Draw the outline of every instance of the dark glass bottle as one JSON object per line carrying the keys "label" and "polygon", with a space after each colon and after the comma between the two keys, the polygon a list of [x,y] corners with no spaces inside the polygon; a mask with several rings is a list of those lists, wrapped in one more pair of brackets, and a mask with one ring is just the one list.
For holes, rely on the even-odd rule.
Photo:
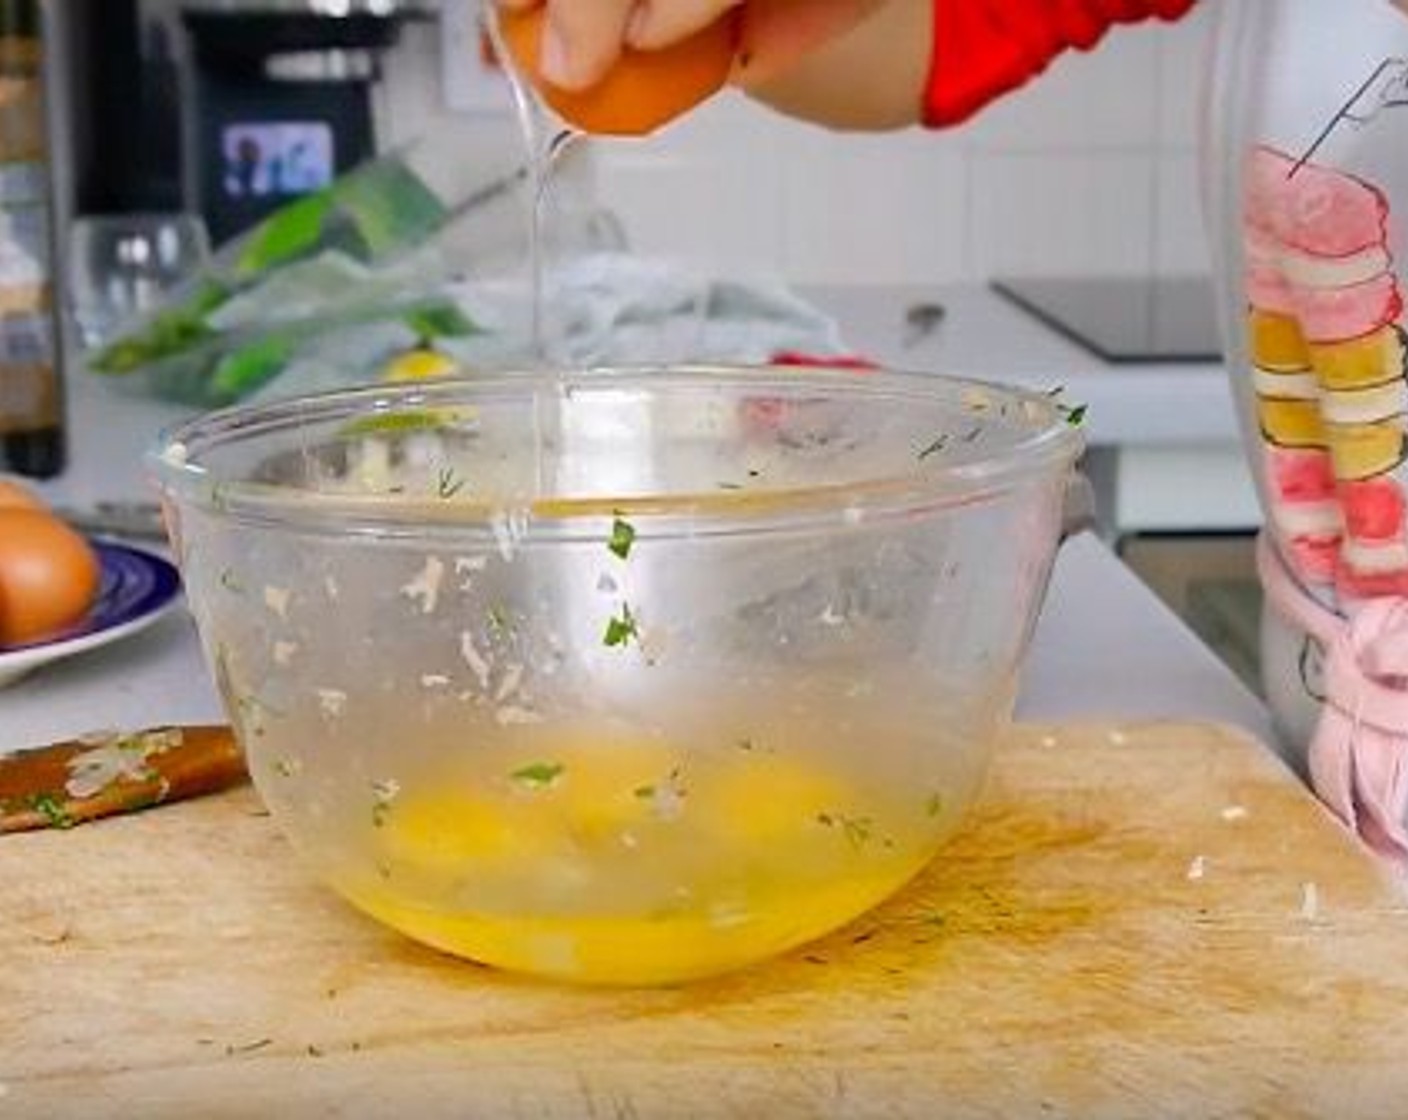
{"label": "dark glass bottle", "polygon": [[52,190],[45,97],[43,24],[40,0],[0,0],[0,467],[39,478],[57,474],[65,463],[60,334],[55,283]]}

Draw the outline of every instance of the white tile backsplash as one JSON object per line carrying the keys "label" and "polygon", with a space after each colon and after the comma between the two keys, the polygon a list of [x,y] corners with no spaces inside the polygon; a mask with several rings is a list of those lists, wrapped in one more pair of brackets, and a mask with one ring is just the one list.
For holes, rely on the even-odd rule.
{"label": "white tile backsplash", "polygon": [[[1189,273],[1207,268],[1197,197],[1196,102],[1212,14],[1204,4],[1181,23],[1117,28],[1091,53],[1069,52],[1039,77],[965,126],[940,133],[915,130],[872,136],[835,135],[782,117],[729,93],[645,142],[594,141],[588,159],[596,197],[620,217],[633,248],[714,271],[773,273],[795,283],[915,283],[986,279],[995,274]],[[380,109],[385,133],[396,134],[442,112],[431,76],[439,71],[432,40],[422,67],[404,53]],[[487,123],[483,159],[499,140]]]}
{"label": "white tile backsplash", "polygon": [[1180,23],[1157,28],[1159,44],[1157,98],[1159,109],[1157,141],[1160,147],[1193,150],[1197,145],[1199,100],[1205,81],[1205,54],[1215,18],[1213,5],[1204,4],[1196,7]]}
{"label": "white tile backsplash", "polygon": [[966,274],[965,249],[968,212],[966,153],[955,139],[916,132],[876,136],[832,136],[819,130],[794,138],[782,171],[782,273],[820,283],[876,282],[913,283],[959,280]]}
{"label": "white tile backsplash", "polygon": [[1155,213],[1155,234],[1153,254],[1154,271],[1161,275],[1180,275],[1206,273],[1211,268],[1207,233],[1200,203],[1198,178],[1199,169],[1197,156],[1192,151],[1163,152],[1157,157],[1154,201]]}
{"label": "white tile backsplash", "polygon": [[620,216],[631,246],[640,252],[673,259],[707,270],[781,273],[783,260],[782,177],[786,163],[775,154],[795,127],[740,97],[724,96],[648,140],[601,140],[592,142],[596,189],[601,202]]}
{"label": "white tile backsplash", "polygon": [[1155,156],[1149,152],[975,153],[971,158],[971,185],[969,273],[978,277],[1104,273],[1124,276],[1147,275],[1152,269],[1154,213],[1153,183]]}
{"label": "white tile backsplash", "polygon": [[1059,153],[1097,149],[1149,146],[1159,122],[1158,87],[1155,77],[1160,49],[1160,28],[1139,26],[1111,31],[1093,52],[1070,51],[1054,60],[1045,72],[989,107],[967,128],[974,147],[980,150]]}

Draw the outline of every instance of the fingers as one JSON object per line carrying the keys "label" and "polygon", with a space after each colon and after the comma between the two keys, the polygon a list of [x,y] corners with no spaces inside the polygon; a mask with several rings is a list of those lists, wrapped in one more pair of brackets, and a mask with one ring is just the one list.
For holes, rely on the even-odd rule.
{"label": "fingers", "polygon": [[[738,81],[745,86],[769,80],[827,43],[842,37],[886,5],[884,0],[755,0],[746,7],[741,39]],[[904,39],[896,40],[897,54],[903,49]]]}
{"label": "fingers", "polygon": [[627,41],[630,46],[646,50],[657,49],[668,46],[713,23],[727,11],[739,5],[743,0],[639,0],[631,17],[627,32]]}
{"label": "fingers", "polygon": [[[592,86],[604,76],[620,55],[628,23],[637,0],[547,0],[547,21],[542,45],[541,70],[547,80],[564,89],[579,90]],[[510,0],[521,5],[523,0]]]}

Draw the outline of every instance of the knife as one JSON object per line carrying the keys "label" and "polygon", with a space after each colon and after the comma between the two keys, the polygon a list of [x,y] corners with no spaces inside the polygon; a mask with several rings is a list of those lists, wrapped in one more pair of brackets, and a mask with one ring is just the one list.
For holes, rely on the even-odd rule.
{"label": "knife", "polygon": [[247,770],[230,728],[225,726],[157,727],[133,732],[101,732],[0,757],[0,834],[51,828],[66,829],[98,819],[223,790],[247,780]]}

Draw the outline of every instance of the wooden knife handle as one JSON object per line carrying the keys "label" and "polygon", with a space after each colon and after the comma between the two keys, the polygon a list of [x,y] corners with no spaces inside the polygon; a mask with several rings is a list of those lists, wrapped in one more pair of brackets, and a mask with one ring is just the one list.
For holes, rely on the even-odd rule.
{"label": "wooden knife handle", "polygon": [[0,834],[46,828],[68,828],[106,816],[139,810],[168,802],[215,792],[248,779],[243,757],[228,726],[158,728],[128,733],[105,733],[0,757]]}

